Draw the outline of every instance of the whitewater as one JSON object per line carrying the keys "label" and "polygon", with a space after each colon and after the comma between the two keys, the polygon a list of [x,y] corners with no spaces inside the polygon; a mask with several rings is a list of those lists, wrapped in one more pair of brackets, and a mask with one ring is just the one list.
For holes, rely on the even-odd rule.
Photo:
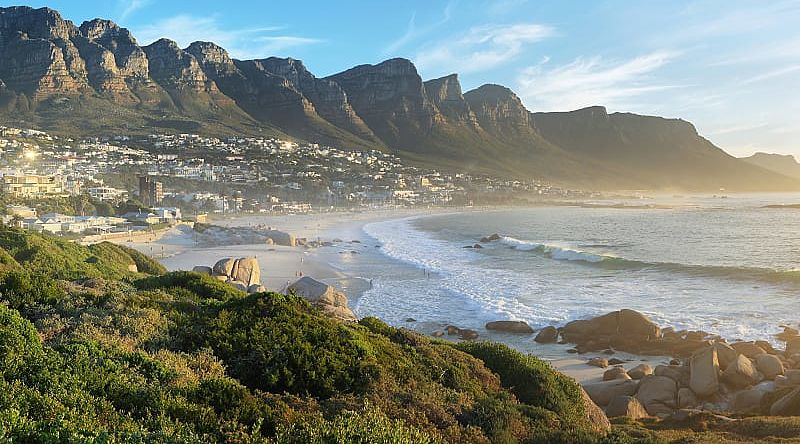
{"label": "whitewater", "polygon": [[[377,316],[393,324],[414,328],[427,333],[447,323],[476,329],[493,339],[508,341],[514,338],[495,338],[481,327],[488,321],[502,319],[524,320],[535,328],[591,317],[624,307],[645,312],[663,326],[712,332],[731,340],[769,339],[784,324],[798,325],[800,315],[800,210],[764,208],[768,204],[800,201],[800,196],[760,195],[715,199],[708,197],[685,198],[666,209],[644,209],[545,207],[409,217],[370,223],[363,227],[364,239],[378,247],[357,260],[360,274],[374,276],[372,286],[359,300],[357,310],[360,316]],[[491,233],[501,233],[501,240],[481,244],[482,248],[466,248]]]}

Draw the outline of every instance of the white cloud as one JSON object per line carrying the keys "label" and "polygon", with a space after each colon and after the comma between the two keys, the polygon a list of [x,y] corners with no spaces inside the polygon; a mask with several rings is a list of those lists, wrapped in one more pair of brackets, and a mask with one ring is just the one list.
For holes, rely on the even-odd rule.
{"label": "white cloud", "polygon": [[146,45],[161,38],[168,38],[177,42],[180,47],[185,47],[195,41],[211,41],[228,50],[232,57],[239,58],[261,58],[274,55],[288,49],[323,42],[320,39],[288,35],[276,35],[271,34],[285,29],[282,27],[268,27],[233,29],[228,29],[221,26],[216,17],[184,15],[179,15],[158,21],[149,25],[134,30],[134,34],[141,43]]}
{"label": "white cloud", "polygon": [[747,85],[764,81],[779,77],[799,71],[800,71],[800,65],[792,65],[784,67],[775,69],[749,78],[739,82],[739,85]]}
{"label": "white cloud", "polygon": [[420,28],[416,24],[416,11],[413,12],[406,29],[403,35],[388,44],[383,51],[384,55],[393,55],[399,50],[414,40],[428,33],[451,20],[453,11],[458,4],[458,0],[450,0],[443,11],[442,18],[434,23]]}
{"label": "white cloud", "polygon": [[624,61],[605,61],[602,57],[578,58],[569,64],[548,68],[548,61],[523,69],[517,80],[519,94],[533,109],[544,111],[574,109],[595,105],[618,106],[624,107],[629,105],[626,101],[641,95],[673,88],[678,86],[653,82],[650,75],[674,59],[678,55],[674,52],[659,51]]}
{"label": "white cloud", "polygon": [[132,14],[136,11],[145,7],[152,2],[150,0],[122,0],[119,2],[123,8],[118,20],[119,22],[123,22]]}
{"label": "white cloud", "polygon": [[435,44],[424,47],[419,51],[414,60],[418,67],[429,72],[450,72],[469,73],[490,70],[511,61],[525,50],[526,45],[538,42],[554,35],[554,29],[549,26],[538,24],[527,24],[523,23],[510,25],[486,25],[472,28],[465,34],[441,41]]}

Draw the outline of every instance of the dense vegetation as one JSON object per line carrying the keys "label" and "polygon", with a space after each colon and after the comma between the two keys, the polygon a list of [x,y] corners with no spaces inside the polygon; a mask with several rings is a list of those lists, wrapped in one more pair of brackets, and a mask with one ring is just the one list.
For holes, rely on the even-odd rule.
{"label": "dense vegetation", "polygon": [[[270,442],[287,443],[384,442],[388,443],[597,441],[603,439],[586,418],[578,386],[559,376],[539,361],[491,344],[471,344],[464,352],[447,343],[433,341],[406,330],[395,329],[372,317],[350,326],[324,317],[301,298],[268,293],[247,295],[219,281],[194,273],[166,273],[160,265],[129,249],[105,243],[88,247],[14,229],[0,228],[0,442]],[[490,369],[482,360],[501,356],[502,368]]]}
{"label": "dense vegetation", "polygon": [[410,331],[393,328],[372,317],[350,326],[324,317],[299,297],[268,293],[248,295],[210,277],[188,272],[168,273],[154,261],[127,248],[104,243],[89,247],[12,229],[0,227],[0,442],[79,442],[376,443],[495,443],[655,442],[664,433],[684,439],[692,432],[658,431],[638,423],[623,424],[606,436],[589,420],[579,386],[539,360],[493,343],[451,343],[431,340]]}

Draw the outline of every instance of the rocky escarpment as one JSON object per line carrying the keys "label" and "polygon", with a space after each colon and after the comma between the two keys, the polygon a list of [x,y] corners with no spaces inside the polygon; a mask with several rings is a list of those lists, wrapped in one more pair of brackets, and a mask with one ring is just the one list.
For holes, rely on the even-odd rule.
{"label": "rocky escarpment", "polygon": [[535,132],[529,112],[522,103],[518,96],[509,89],[503,86],[490,84],[482,86],[465,94],[464,98],[469,104],[482,128],[497,137],[508,140],[523,137],[529,137]]}
{"label": "rocky escarpment", "polygon": [[431,132],[437,111],[427,98],[422,80],[413,64],[408,59],[390,59],[377,65],[361,65],[327,78],[340,85],[347,95],[354,109],[377,135],[389,145],[410,149],[420,149],[415,143]]}
{"label": "rocky escarpment", "polygon": [[[149,73],[149,62],[146,54],[129,31],[108,20],[96,19],[82,23],[80,31],[86,41],[82,46],[82,53],[87,54],[87,65],[90,71],[90,80],[95,89],[119,94],[119,98],[123,100],[130,99],[135,102],[150,104],[159,103],[167,94],[156,83],[151,80]],[[130,93],[132,98],[125,94]]]}
{"label": "rocky escarpment", "polygon": [[440,78],[431,80],[424,82],[424,86],[426,94],[429,99],[442,115],[453,122],[469,126],[473,128],[478,128],[479,124],[476,116],[463,96],[461,86],[457,74],[453,74]]}
{"label": "rocky escarpment", "polygon": [[336,82],[326,79],[317,78],[307,69],[301,61],[290,58],[280,58],[272,57],[258,61],[264,70],[289,81],[291,85],[313,104],[316,111],[320,116],[332,124],[367,140],[380,143],[373,133],[349,103],[346,93]]}
{"label": "rocky escarpment", "polygon": [[131,32],[102,18],[84,22],[79,28],[49,8],[12,7],[0,9],[0,77],[6,86],[0,98],[0,112],[7,122],[62,133],[107,134],[121,130],[148,133],[155,126],[173,131],[225,135],[287,136],[345,148],[391,150],[411,160],[446,169],[519,178],[533,177],[588,188],[675,188],[701,190],[783,190],[800,188],[800,179],[787,177],[731,157],[697,134],[692,124],[679,120],[607,112],[602,106],[568,113],[530,113],[511,89],[489,84],[463,94],[456,74],[424,82],[411,61],[397,58],[374,65],[362,65],[325,78],[315,77],[300,60],[288,58],[261,58],[254,60],[233,60],[224,49],[210,42],[197,42],[184,49],[166,38],[141,48]]}
{"label": "rocky escarpment", "polygon": [[36,98],[43,97],[56,93],[79,93],[88,89],[88,83],[86,66],[72,39],[79,36],[79,30],[70,22],[62,19],[57,12],[48,8],[35,9],[27,7],[0,8],[0,58],[3,62],[0,66],[0,78],[3,78],[9,88]]}

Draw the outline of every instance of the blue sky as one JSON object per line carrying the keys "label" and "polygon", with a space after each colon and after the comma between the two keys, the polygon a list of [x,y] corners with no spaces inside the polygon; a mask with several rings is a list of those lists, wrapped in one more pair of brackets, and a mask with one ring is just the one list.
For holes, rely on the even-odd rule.
{"label": "blue sky", "polygon": [[458,72],[465,90],[487,83],[499,83],[514,89],[531,111],[569,110],[591,105],[606,105],[610,111],[623,111],[682,118],[695,123],[701,133],[734,155],[746,155],[758,150],[800,154],[800,0],[751,1],[741,0],[661,1],[430,0],[380,1],[224,1],[138,0],[70,1],[29,2],[29,6],[51,6],[76,23],[96,17],[109,18],[132,30],[142,45],[165,35],[184,46],[195,40],[211,40],[223,45],[237,58],[254,58],[274,55],[301,58],[317,76],[325,76],[361,63],[376,63],[384,59],[399,56],[412,59],[425,79]]}

